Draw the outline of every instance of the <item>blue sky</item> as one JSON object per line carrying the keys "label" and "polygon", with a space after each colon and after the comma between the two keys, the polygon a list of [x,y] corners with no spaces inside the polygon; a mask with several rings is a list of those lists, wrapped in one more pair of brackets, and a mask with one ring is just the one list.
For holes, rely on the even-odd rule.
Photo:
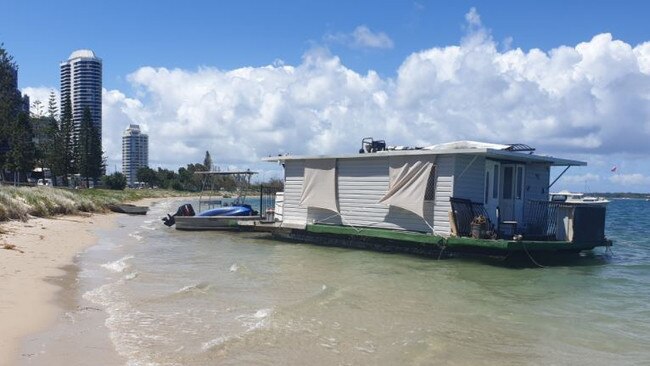
{"label": "blue sky", "polygon": [[[203,152],[226,144],[237,152],[223,154],[222,165],[253,165],[260,157],[279,152],[312,153],[326,145],[329,152],[350,152],[367,133],[403,144],[437,143],[453,139],[520,139],[547,153],[587,160],[591,167],[569,172],[564,187],[576,189],[650,191],[650,172],[642,139],[650,137],[650,114],[643,102],[650,105],[643,83],[648,81],[645,67],[646,47],[636,47],[650,41],[647,19],[650,6],[644,2],[564,1],[525,2],[519,1],[329,1],[325,2],[285,1],[174,2],[170,1],[7,1],[2,7],[9,10],[0,21],[0,39],[20,66],[19,87],[37,96],[59,85],[59,63],[76,49],[89,48],[104,60],[104,128],[108,135],[103,138],[110,163],[119,164],[119,150],[114,142],[129,122],[142,124],[152,137],[151,164],[172,167],[201,159]],[[550,67],[559,67],[558,74],[577,67],[588,71],[569,85],[555,91]],[[640,133],[629,135],[629,144],[607,142],[608,136],[624,140],[626,135],[615,133],[613,115],[630,116],[624,128],[637,126]],[[478,129],[515,129],[537,125],[544,140],[535,139],[535,129],[516,134],[474,134]],[[456,65],[455,87],[437,83],[449,65]],[[481,69],[494,62],[504,66],[478,86],[469,84],[495,70]],[[240,135],[238,121],[248,121],[262,132]],[[480,107],[492,90],[504,96]],[[538,66],[534,48],[545,54],[547,64]],[[525,91],[532,81],[544,92],[538,95]],[[571,116],[593,113],[594,124]],[[477,90],[483,94],[456,98],[449,96]],[[636,54],[637,69],[630,71],[629,54]],[[619,166],[619,179],[607,174],[612,165]],[[563,45],[574,53],[554,58]],[[561,125],[568,124],[571,138],[561,136]],[[629,95],[634,98],[608,99],[604,95]],[[475,101],[466,115],[463,100]],[[584,107],[585,96],[597,100]],[[367,103],[374,99],[383,113]],[[334,130],[349,128],[348,137]],[[463,55],[461,62],[455,52],[458,47]],[[618,76],[610,80],[605,69]],[[396,123],[404,121],[405,132]],[[288,131],[283,138],[277,131]]]}
{"label": "blue sky", "polygon": [[431,47],[457,43],[465,26],[463,15],[472,7],[476,7],[484,23],[489,25],[496,41],[503,42],[511,36],[513,46],[525,49],[538,48],[545,50],[590,39],[595,34],[608,32],[630,44],[636,44],[648,40],[650,33],[645,15],[650,11],[650,4],[642,1],[613,2],[595,1],[380,1],[187,1],[8,1],[10,10],[0,26],[0,38],[21,65],[20,86],[58,85],[58,64],[77,48],[91,48],[105,60],[104,83],[107,88],[124,87],[124,76],[145,65],[191,69],[207,65],[223,69],[268,65],[278,58],[289,64],[297,64],[306,50],[315,45],[325,44],[325,35],[351,31],[360,24],[388,34],[394,42],[394,48],[387,50],[353,50],[338,44],[327,44],[348,67],[362,73],[372,68],[382,75],[392,76],[405,57],[413,52]]}

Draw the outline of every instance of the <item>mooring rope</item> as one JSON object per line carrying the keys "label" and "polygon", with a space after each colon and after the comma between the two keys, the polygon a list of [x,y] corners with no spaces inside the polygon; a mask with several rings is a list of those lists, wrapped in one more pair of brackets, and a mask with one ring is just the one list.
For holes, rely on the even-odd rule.
{"label": "mooring rope", "polygon": [[330,219],[338,216],[344,224],[354,229],[356,233],[357,234],[361,233],[364,229],[368,228],[376,224],[381,224],[379,223],[373,223],[366,227],[362,227],[360,228],[351,224],[350,222],[346,220],[344,216],[339,213],[335,213],[335,214],[329,216],[325,218],[320,220],[314,221],[316,223],[321,223],[325,222]]}
{"label": "mooring rope", "polygon": [[[316,223],[323,223],[330,219],[338,216],[344,224],[354,229],[357,234],[361,233],[364,229],[370,228],[376,225],[383,224],[380,222],[372,223],[366,226],[362,227],[358,227],[350,223],[344,216],[339,213],[334,214],[319,220],[313,221]],[[430,230],[431,228],[431,233],[433,234],[435,230],[433,226],[426,221],[426,219],[422,218],[423,222],[427,225]]]}
{"label": "mooring rope", "polygon": [[445,249],[446,249],[446,245],[443,244],[440,250],[437,260],[440,260]]}
{"label": "mooring rope", "polygon": [[525,252],[533,263],[539,267],[542,268],[546,268],[546,267],[540,264],[536,261],[535,260],[529,252],[526,246],[525,242],[521,241],[523,242],[521,242]]}

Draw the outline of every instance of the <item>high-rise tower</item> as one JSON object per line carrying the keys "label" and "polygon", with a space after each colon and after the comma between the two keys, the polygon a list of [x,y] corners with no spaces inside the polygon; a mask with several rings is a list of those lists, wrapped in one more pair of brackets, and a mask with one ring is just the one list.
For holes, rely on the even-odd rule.
{"label": "high-rise tower", "polygon": [[71,102],[75,136],[78,136],[78,132],[80,127],[84,109],[88,106],[92,115],[93,123],[98,129],[100,136],[102,129],[102,60],[94,55],[94,51],[83,49],[72,52],[68,60],[60,64],[61,80],[61,109],[64,108],[66,99],[69,97]]}
{"label": "high-rise tower", "polygon": [[131,124],[125,131],[122,138],[122,172],[126,177],[128,186],[132,186],[137,180],[137,172],[139,168],[146,167],[148,166],[148,137],[146,134],[142,134],[138,124]]}

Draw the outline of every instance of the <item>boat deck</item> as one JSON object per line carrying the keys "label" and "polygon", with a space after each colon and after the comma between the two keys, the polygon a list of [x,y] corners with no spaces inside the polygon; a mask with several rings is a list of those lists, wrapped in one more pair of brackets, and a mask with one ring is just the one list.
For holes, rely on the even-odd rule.
{"label": "boat deck", "polygon": [[496,254],[536,252],[557,253],[565,252],[569,253],[601,247],[611,246],[612,242],[608,240],[592,242],[545,241],[525,240],[477,239],[466,237],[444,237],[423,233],[372,228],[359,228],[342,226],[315,224],[310,224],[303,230],[279,229],[274,232],[277,236],[293,239],[309,241],[318,244],[369,248],[373,249],[427,254],[442,251],[461,253]]}
{"label": "boat deck", "polygon": [[247,227],[239,224],[244,222],[259,220],[259,216],[175,216],[175,229],[180,230],[196,231],[203,230],[229,230],[238,231],[243,230]]}
{"label": "boat deck", "polygon": [[246,229],[254,231],[263,232],[273,232],[281,227],[281,222],[273,221],[251,220],[241,220],[237,223],[242,229]]}

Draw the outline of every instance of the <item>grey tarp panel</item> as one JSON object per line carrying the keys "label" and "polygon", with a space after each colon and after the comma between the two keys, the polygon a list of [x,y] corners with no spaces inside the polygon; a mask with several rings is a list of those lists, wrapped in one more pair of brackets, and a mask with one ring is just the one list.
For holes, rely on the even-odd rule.
{"label": "grey tarp panel", "polygon": [[423,208],[425,195],[430,174],[434,166],[435,156],[427,157],[427,160],[416,160],[412,157],[396,156],[391,156],[389,160],[389,188],[387,192],[379,201],[379,203],[399,207],[412,212],[424,218]]}
{"label": "grey tarp panel", "polygon": [[316,159],[305,161],[303,188],[299,204],[302,207],[315,207],[330,210],[335,212],[339,212],[336,188],[336,159]]}

